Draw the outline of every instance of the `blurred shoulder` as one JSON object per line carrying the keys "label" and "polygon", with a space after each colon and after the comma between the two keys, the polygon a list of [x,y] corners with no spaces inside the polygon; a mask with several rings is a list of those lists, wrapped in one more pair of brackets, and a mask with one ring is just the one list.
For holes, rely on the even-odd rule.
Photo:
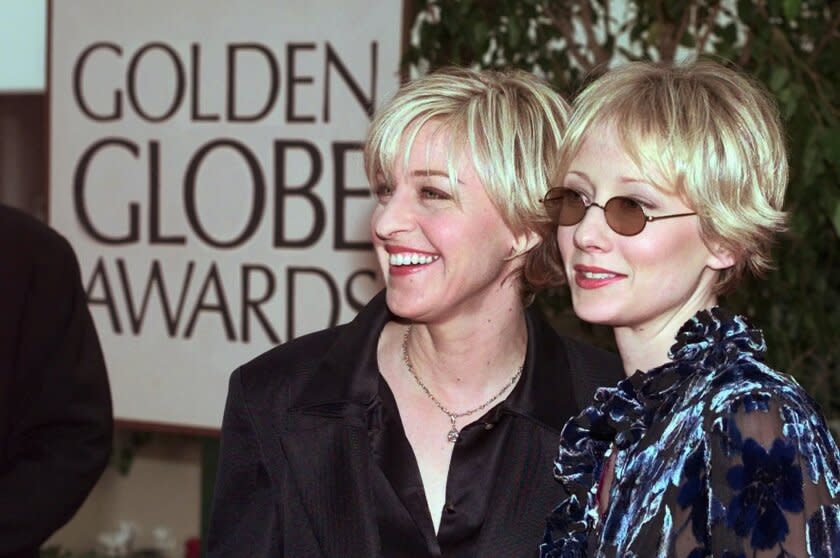
{"label": "blurred shoulder", "polygon": [[239,383],[238,387],[247,399],[262,400],[274,393],[305,394],[305,399],[331,395],[339,399],[353,390],[359,378],[367,386],[369,367],[365,364],[375,357],[379,334],[390,316],[383,291],[365,305],[350,322],[328,328],[292,339],[267,351],[241,366],[235,371],[231,381]]}
{"label": "blurred shoulder", "polygon": [[310,374],[317,370],[342,332],[347,328],[348,323],[315,332],[290,340],[267,351],[239,367],[234,374],[238,375],[246,393],[252,390],[262,390],[280,386],[302,374]]}
{"label": "blurred shoulder", "polygon": [[555,328],[548,320],[546,316],[535,304],[526,310],[527,319],[530,323],[529,329],[534,336],[534,340],[540,347],[553,350],[558,358],[564,355],[569,361],[572,368],[581,365],[588,369],[599,370],[605,370],[606,377],[610,379],[616,378],[611,384],[616,382],[624,376],[620,358],[616,353],[603,349],[560,333]]}
{"label": "blurred shoulder", "polygon": [[68,241],[59,233],[38,219],[20,210],[0,204],[0,255],[5,265],[13,265],[23,266],[39,264],[48,265],[56,260],[63,263],[69,258],[75,259],[75,255]]}
{"label": "blurred shoulder", "polygon": [[621,367],[621,361],[619,357],[616,353],[600,348],[596,346],[570,337],[559,335],[565,349],[570,352],[577,352],[584,356],[588,359],[608,365],[616,367]]}

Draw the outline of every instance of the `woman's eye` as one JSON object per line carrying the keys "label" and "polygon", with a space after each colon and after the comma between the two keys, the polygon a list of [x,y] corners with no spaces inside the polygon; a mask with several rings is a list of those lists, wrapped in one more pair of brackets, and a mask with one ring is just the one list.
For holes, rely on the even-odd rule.
{"label": "woman's eye", "polygon": [[632,202],[641,207],[645,209],[651,210],[656,209],[656,205],[646,200],[638,198],[630,198]]}
{"label": "woman's eye", "polygon": [[643,206],[638,200],[628,197],[620,196],[615,198],[620,204],[622,208],[631,209],[635,209]]}
{"label": "woman's eye", "polygon": [[576,196],[588,203],[590,198],[584,192],[580,187],[573,185],[564,185],[563,188],[566,194],[572,196]]}
{"label": "woman's eye", "polygon": [[590,197],[580,191],[573,189],[568,189],[567,195],[565,197],[564,202],[574,204],[583,203],[585,207],[592,203]]}
{"label": "woman's eye", "polygon": [[655,209],[657,207],[646,200],[631,196],[616,196],[621,202],[622,206],[632,209],[641,208],[647,210]]}
{"label": "woman's eye", "polygon": [[429,200],[445,200],[450,199],[450,196],[446,193],[436,189],[432,188],[425,187],[421,189],[421,198]]}
{"label": "woman's eye", "polygon": [[382,201],[390,197],[393,193],[393,189],[390,185],[384,184],[380,184],[375,187],[374,192],[376,198],[380,201]]}

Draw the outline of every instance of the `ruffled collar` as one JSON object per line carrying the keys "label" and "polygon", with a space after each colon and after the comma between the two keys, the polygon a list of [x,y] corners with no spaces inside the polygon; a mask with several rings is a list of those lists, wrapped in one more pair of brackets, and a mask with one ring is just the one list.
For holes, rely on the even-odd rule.
{"label": "ruffled collar", "polygon": [[743,316],[733,315],[718,307],[699,312],[681,327],[669,352],[670,362],[646,372],[638,372],[611,388],[601,388],[596,392],[594,403],[566,424],[561,434],[559,453],[554,470],[555,477],[570,495],[551,514],[541,550],[542,558],[587,556],[588,539],[598,521],[597,488],[609,449],[625,450],[636,444],[657,416],[667,415],[678,400],[685,382],[696,374],[716,374],[743,358],[762,360],[766,347],[761,331],[751,327]]}

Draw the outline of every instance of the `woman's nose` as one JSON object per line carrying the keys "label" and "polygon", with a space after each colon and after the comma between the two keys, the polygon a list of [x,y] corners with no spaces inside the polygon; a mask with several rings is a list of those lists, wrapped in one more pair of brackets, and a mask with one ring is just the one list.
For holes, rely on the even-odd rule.
{"label": "woman's nose", "polygon": [[379,202],[372,216],[372,228],[375,235],[383,240],[392,238],[400,233],[411,230],[415,224],[416,213],[412,199],[408,188],[395,188],[393,193],[385,199]]}
{"label": "woman's nose", "polygon": [[573,236],[575,244],[579,249],[589,251],[604,251],[609,250],[611,243],[611,231],[606,221],[606,214],[604,209],[600,206],[593,204],[588,206],[582,220],[577,225]]}

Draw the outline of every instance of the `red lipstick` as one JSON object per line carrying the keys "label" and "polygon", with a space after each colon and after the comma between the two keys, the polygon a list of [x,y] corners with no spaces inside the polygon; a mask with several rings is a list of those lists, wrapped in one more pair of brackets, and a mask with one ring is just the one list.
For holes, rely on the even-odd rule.
{"label": "red lipstick", "polygon": [[574,267],[575,275],[574,273],[575,284],[582,289],[597,289],[614,283],[623,279],[626,275],[617,273],[607,269],[592,266],[576,265]]}

